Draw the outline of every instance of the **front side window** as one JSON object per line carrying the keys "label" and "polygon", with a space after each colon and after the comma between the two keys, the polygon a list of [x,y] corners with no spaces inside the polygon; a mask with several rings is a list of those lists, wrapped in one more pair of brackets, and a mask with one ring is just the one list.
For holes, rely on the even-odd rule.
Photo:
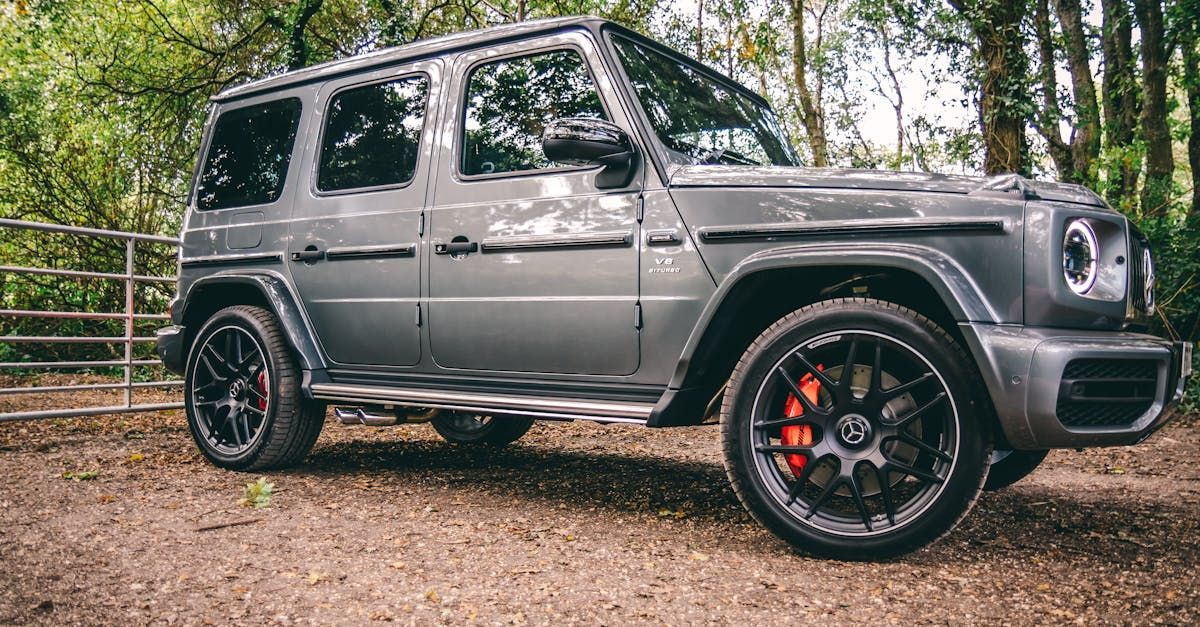
{"label": "front side window", "polygon": [[292,98],[225,111],[216,121],[210,146],[198,184],[196,199],[198,209],[205,210],[271,203],[278,199],[282,192],[289,165],[301,110],[299,99]]}
{"label": "front side window", "polygon": [[569,117],[606,119],[599,95],[580,55],[569,49],[503,60],[476,67],[469,77],[466,96],[460,168],[464,175],[475,175],[536,170],[561,166],[547,159],[541,148],[541,135],[546,125],[555,119]]}
{"label": "front side window", "polygon": [[653,49],[615,36],[613,42],[642,107],[657,135],[677,162],[693,164],[798,165],[798,159],[770,109],[744,94],[717,81],[692,64],[672,58]]}
{"label": "front side window", "polygon": [[330,104],[322,141],[317,188],[323,192],[409,183],[415,174],[420,136],[425,117],[428,83],[425,77],[419,76],[346,90],[335,95]]}

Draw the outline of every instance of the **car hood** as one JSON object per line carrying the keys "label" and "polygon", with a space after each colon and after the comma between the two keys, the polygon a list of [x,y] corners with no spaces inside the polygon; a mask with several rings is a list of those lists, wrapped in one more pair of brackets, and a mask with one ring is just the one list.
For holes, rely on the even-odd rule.
{"label": "car hood", "polygon": [[670,174],[670,184],[672,188],[701,187],[745,187],[768,188],[772,187],[857,189],[879,191],[926,192],[965,195],[993,195],[999,193],[1021,193],[1027,198],[1100,207],[1107,206],[1099,196],[1083,186],[1031,180],[1014,174],[986,177],[908,172],[827,168],[771,167],[728,165],[691,165],[680,167]]}

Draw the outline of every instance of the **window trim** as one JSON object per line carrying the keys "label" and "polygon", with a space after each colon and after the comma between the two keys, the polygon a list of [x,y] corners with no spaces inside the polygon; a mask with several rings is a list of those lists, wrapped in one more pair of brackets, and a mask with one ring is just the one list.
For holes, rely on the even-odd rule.
{"label": "window trim", "polygon": [[[264,207],[277,203],[283,196],[288,184],[288,178],[292,171],[292,163],[296,156],[297,140],[301,138],[305,112],[304,102],[298,95],[292,95],[281,98],[270,98],[236,107],[221,110],[216,112],[204,143],[204,151],[200,159],[189,204],[196,211],[205,213],[252,207]],[[207,170],[208,161],[221,119],[227,114],[246,109],[279,103],[287,103],[294,102],[296,107],[294,126],[285,166],[280,174],[281,184],[273,197],[267,201],[214,207],[201,207],[199,198],[204,175]]]}
{"label": "window trim", "polygon": [[[481,58],[471,63],[462,75],[458,97],[459,109],[457,117],[454,143],[452,172],[456,180],[461,183],[492,181],[502,179],[581,172],[595,171],[604,167],[597,165],[562,166],[505,172],[474,174],[465,174],[462,170],[462,160],[465,147],[465,128],[467,108],[466,99],[472,74],[481,66],[503,62],[511,59],[538,56],[564,50],[577,54],[592,83],[601,106],[609,121],[613,120],[612,112],[605,99],[585,51],[581,46],[573,42],[565,42],[551,44],[538,48],[517,50],[507,54]],[[492,47],[475,50],[470,52],[483,52],[496,49]]]}
{"label": "window trim", "polygon": [[[424,70],[414,70],[382,78],[344,85],[337,88],[322,100],[323,111],[313,153],[312,165],[309,178],[310,182],[310,193],[317,197],[331,197],[403,189],[411,186],[423,170],[421,150],[429,128],[431,97],[434,88],[432,75]],[[330,105],[336,97],[347,91],[411,79],[419,76],[426,81],[425,108],[420,132],[417,139],[417,160],[412,176],[404,182],[324,191],[319,188],[319,178],[326,132],[332,110]]]}

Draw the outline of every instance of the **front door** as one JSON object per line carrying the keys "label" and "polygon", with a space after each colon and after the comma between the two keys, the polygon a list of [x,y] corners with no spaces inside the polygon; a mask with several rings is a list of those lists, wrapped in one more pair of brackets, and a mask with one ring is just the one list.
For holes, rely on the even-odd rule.
{"label": "front door", "polygon": [[525,46],[503,46],[464,54],[457,59],[441,152],[429,236],[433,252],[429,258],[429,340],[435,363],[442,368],[496,371],[628,376],[639,367],[637,207],[641,170],[624,189],[599,189],[596,185],[597,167],[567,167],[547,160],[539,145],[544,125],[559,117],[602,117],[630,129],[607,80],[597,80],[602,67],[591,40],[581,33],[566,33],[548,41],[545,48],[532,52]]}
{"label": "front door", "polygon": [[327,357],[338,364],[407,366],[417,364],[421,356],[419,321],[421,225],[425,205],[432,140],[432,113],[436,108],[440,66],[432,61],[327,83],[316,98],[321,112],[309,134],[318,143],[308,160],[309,185],[297,195],[291,230],[290,270]]}

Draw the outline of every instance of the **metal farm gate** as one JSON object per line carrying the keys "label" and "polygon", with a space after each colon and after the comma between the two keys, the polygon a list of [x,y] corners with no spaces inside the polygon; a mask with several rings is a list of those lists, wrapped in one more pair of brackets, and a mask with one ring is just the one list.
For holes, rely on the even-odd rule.
{"label": "metal farm gate", "polygon": [[139,389],[182,387],[181,380],[135,381],[134,368],[161,365],[160,359],[134,359],[134,345],[153,342],[155,337],[135,336],[135,322],[141,320],[169,320],[169,315],[158,312],[137,312],[135,308],[135,288],[138,283],[174,283],[175,277],[135,274],[135,252],[138,242],[151,243],[178,247],[178,239],[159,236],[5,219],[0,219],[0,228],[47,232],[94,238],[104,238],[125,242],[125,273],[113,273],[74,269],[70,270],[6,265],[8,260],[0,260],[0,273],[121,281],[125,287],[124,311],[108,312],[0,309],[0,316],[18,318],[44,318],[124,321],[124,335],[112,337],[70,336],[63,335],[43,336],[0,335],[0,343],[14,344],[26,343],[124,344],[124,358],[119,360],[87,361],[0,362],[0,374],[13,370],[48,369],[123,368],[122,382],[43,386],[0,387],[0,397],[19,394],[56,393],[68,394],[83,391],[118,390],[123,392],[123,403],[119,405],[0,412],[0,422],[178,409],[184,406],[182,402],[134,404],[134,391]]}

